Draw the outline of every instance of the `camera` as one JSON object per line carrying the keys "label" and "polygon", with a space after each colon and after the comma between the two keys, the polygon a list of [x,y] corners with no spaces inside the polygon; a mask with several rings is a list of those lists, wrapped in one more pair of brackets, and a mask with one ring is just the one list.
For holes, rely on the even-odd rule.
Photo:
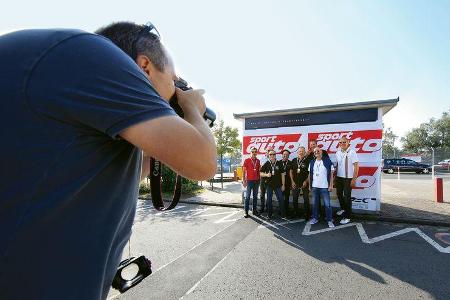
{"label": "camera", "polygon": [[[213,127],[214,124],[213,124],[216,119],[216,115],[215,112],[210,109],[211,108],[206,107],[206,110],[203,116],[209,127]],[[170,105],[180,117],[184,118],[184,114],[181,107],[179,105],[175,93],[170,100],[169,103]],[[179,88],[184,91],[193,89],[191,88],[185,80],[179,77],[178,79],[174,81],[176,87]]]}

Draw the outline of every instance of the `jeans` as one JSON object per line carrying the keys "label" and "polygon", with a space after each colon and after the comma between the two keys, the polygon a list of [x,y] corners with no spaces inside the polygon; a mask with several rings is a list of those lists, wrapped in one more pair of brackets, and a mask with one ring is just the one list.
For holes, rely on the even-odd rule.
{"label": "jeans", "polygon": [[284,199],[282,194],[281,187],[278,187],[274,188],[268,185],[266,186],[267,196],[267,204],[268,216],[272,217],[273,209],[272,200],[273,192],[275,192],[279,205],[281,211],[281,215],[284,216],[285,216],[285,212],[283,202]]}
{"label": "jeans", "polygon": [[253,213],[256,213],[257,211],[257,200],[259,184],[259,180],[248,180],[247,182],[246,195],[244,204],[245,212],[248,213],[249,209],[249,204],[250,194],[252,191],[253,195]]}
{"label": "jeans", "polygon": [[351,218],[352,203],[351,196],[351,189],[352,191],[351,182],[352,178],[348,178],[336,177],[336,189],[337,197],[338,197],[341,209],[345,211],[343,215],[342,214],[343,218]]}
{"label": "jeans", "polygon": [[330,194],[328,190],[328,188],[319,188],[314,187],[312,188],[313,204],[313,215],[314,219],[318,220],[319,216],[319,204],[321,199],[321,197],[324,203],[326,215],[326,219],[328,222],[333,220],[332,219],[332,210],[330,202]]}
{"label": "jeans", "polygon": [[300,194],[300,190],[304,191],[303,192],[304,208],[304,215],[306,219],[309,219],[311,215],[309,197],[309,189],[307,186],[306,188],[296,187],[293,191],[293,200],[294,214],[299,215],[298,203],[298,199]]}

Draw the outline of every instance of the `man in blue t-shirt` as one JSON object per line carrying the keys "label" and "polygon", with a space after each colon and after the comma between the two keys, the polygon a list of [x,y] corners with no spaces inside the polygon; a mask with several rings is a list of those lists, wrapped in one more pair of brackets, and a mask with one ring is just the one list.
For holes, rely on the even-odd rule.
{"label": "man in blue t-shirt", "polygon": [[[0,207],[0,299],[102,299],[106,298],[124,246],[130,236],[141,174],[142,152],[159,159],[183,176],[197,180],[210,178],[215,174],[216,152],[214,140],[202,117],[205,105],[201,90],[182,91],[174,87],[173,81],[176,77],[172,61],[156,35],[150,32],[150,28],[129,23],[116,23],[107,28],[119,31],[132,54],[122,50],[105,37],[77,30],[24,30],[0,36],[0,137],[2,144],[0,151],[1,168]],[[179,118],[167,102],[175,92],[186,119]]]}

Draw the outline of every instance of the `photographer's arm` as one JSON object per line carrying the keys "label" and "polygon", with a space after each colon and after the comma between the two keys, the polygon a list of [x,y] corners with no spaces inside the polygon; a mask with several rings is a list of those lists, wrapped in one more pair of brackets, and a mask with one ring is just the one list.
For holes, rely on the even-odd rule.
{"label": "photographer's arm", "polygon": [[142,150],[149,155],[159,160],[167,165],[181,176],[194,180],[203,180],[211,178],[215,175],[216,169],[216,148],[214,139],[210,130],[202,116],[205,109],[205,104],[200,92],[196,90],[182,91],[177,88],[177,95],[178,101],[183,110],[186,119],[184,120],[176,116],[166,116],[139,123],[126,129],[120,133],[122,137]]}

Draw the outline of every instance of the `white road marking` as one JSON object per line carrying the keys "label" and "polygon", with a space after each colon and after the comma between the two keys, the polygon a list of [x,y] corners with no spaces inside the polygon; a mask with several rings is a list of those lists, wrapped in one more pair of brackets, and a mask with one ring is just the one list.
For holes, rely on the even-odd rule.
{"label": "white road marking", "polygon": [[185,206],[178,206],[170,210],[165,211],[161,211],[155,214],[155,216],[158,216],[164,214],[169,214],[173,212],[182,208],[187,207]]}
{"label": "white road marking", "polygon": [[195,213],[191,215],[191,217],[201,214],[206,211],[210,210],[211,208],[209,207],[207,208],[197,209],[197,213],[196,211]]}
{"label": "white road marking", "polygon": [[232,224],[231,224],[227,226],[222,229],[205,240],[191,248],[191,249],[180,255],[171,261],[160,267],[154,272],[153,273],[153,274],[161,270],[172,263],[176,261],[185,255],[192,251],[199,246],[203,244],[216,236],[221,233],[234,224],[233,222]]}
{"label": "white road marking", "polygon": [[200,217],[206,217],[219,215],[230,214],[230,213],[234,214],[235,212],[226,211],[226,212],[213,213],[213,214],[200,215]]}
{"label": "white road marking", "polygon": [[235,219],[228,219],[231,217],[240,212],[241,211],[235,211],[228,214],[228,215],[214,222],[216,224],[231,222],[235,222],[235,221],[239,220],[239,218]]}
{"label": "white road marking", "polygon": [[260,219],[264,224],[259,225],[258,228],[261,228],[269,226],[275,229],[279,229],[277,226],[277,225],[285,228],[291,230],[289,227],[283,225],[292,224],[303,222],[305,221],[304,219],[294,220],[277,223],[278,222],[271,222],[273,223],[263,220],[265,219]]}
{"label": "white road marking", "polygon": [[229,255],[232,251],[233,253],[234,247],[230,252],[225,255],[213,268],[209,271],[190,289],[185,293],[185,295],[178,299],[182,300],[184,297],[188,295],[195,290],[200,283],[216,269]]}
{"label": "white road marking", "polygon": [[366,231],[361,223],[351,223],[334,227],[335,228],[327,228],[319,230],[311,231],[311,224],[308,222],[305,226],[302,235],[307,235],[305,236],[313,235],[346,228],[348,227],[355,226],[358,232],[363,243],[372,244],[391,238],[405,234],[411,232],[415,232],[437,250],[442,253],[450,254],[450,246],[446,247],[443,247],[436,242],[418,228],[414,227],[406,228],[386,234],[376,237],[372,238],[368,238]]}

